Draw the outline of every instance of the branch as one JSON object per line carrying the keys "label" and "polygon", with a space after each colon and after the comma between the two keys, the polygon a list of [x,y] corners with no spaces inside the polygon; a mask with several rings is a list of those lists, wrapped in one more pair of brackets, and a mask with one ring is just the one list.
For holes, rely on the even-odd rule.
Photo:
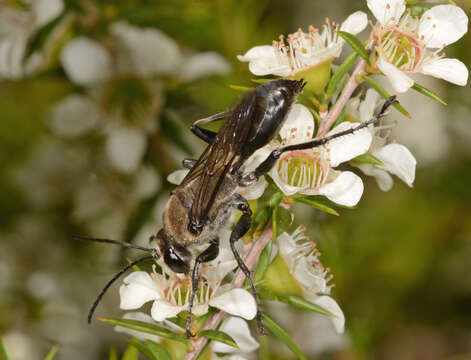
{"label": "branch", "polygon": [[[358,63],[343,90],[340,96],[327,115],[322,121],[319,126],[319,130],[317,134],[317,138],[323,137],[330,129],[337,119],[341,113],[346,103],[351,97],[352,94],[357,87],[360,83],[357,81],[357,77],[366,74],[365,69],[366,65],[366,61],[362,58]],[[370,51],[374,45],[374,41],[370,41],[365,48]]]}
{"label": "branch", "polygon": [[[272,237],[272,229],[270,225],[264,231],[258,239],[253,245],[244,259],[244,261],[248,268],[252,271],[261,253]],[[184,360],[195,360],[206,344],[209,339],[203,337],[192,340],[193,350],[189,352],[185,355]],[[222,320],[226,317],[226,312],[220,311],[216,313],[207,321],[202,330],[213,330],[217,328]],[[245,276],[239,267],[235,274],[232,283],[232,288],[241,288],[245,280]]]}

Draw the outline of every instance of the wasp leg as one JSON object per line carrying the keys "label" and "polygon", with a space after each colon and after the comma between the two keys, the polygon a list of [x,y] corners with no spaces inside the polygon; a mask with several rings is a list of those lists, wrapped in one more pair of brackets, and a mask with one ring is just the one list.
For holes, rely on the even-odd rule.
{"label": "wasp leg", "polygon": [[193,168],[197,161],[196,159],[191,159],[187,158],[182,160],[182,166],[187,169],[191,170]]}
{"label": "wasp leg", "polygon": [[194,134],[207,143],[211,143],[217,134],[217,133],[197,126],[200,125],[216,121],[225,118],[230,112],[224,111],[202,119],[197,120],[191,125],[190,129]]}
{"label": "wasp leg", "polygon": [[192,274],[192,284],[190,300],[187,318],[186,329],[186,336],[189,338],[195,336],[191,333],[192,311],[195,295],[198,290],[199,280],[200,275],[199,272],[199,268],[202,263],[208,262],[214,260],[218,256],[219,252],[219,240],[220,239],[216,238],[211,241],[211,245],[207,248],[196,258]]}
{"label": "wasp leg", "polygon": [[392,95],[384,104],[379,114],[370,120],[366,121],[355,127],[344,131],[333,134],[329,136],[298,144],[290,145],[277,149],[273,150],[267,158],[253,171],[239,177],[238,182],[240,186],[248,186],[257,181],[259,177],[269,172],[276,162],[284,152],[308,149],[324,145],[328,142],[339,137],[352,134],[374,123],[384,116],[389,106],[397,102],[396,97]]}
{"label": "wasp leg", "polygon": [[234,199],[234,205],[238,210],[242,212],[242,216],[236,224],[230,236],[230,246],[238,265],[246,277],[250,285],[252,292],[257,304],[257,315],[256,315],[259,332],[264,335],[265,331],[262,321],[262,316],[258,294],[253,282],[250,271],[246,265],[235,247],[235,243],[241,238],[242,238],[249,229],[251,224],[251,218],[252,212],[246,199],[237,194]]}

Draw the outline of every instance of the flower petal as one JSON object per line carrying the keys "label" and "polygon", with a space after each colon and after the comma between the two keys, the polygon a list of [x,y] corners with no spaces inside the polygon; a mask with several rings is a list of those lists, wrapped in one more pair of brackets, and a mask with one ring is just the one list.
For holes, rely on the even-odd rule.
{"label": "flower petal", "polygon": [[239,189],[239,194],[243,195],[243,197],[247,200],[254,200],[260,198],[263,194],[265,190],[268,185],[264,177],[261,177],[256,183],[248,187]]}
{"label": "flower petal", "polygon": [[412,154],[404,145],[398,144],[392,143],[394,144],[389,144],[383,147],[378,151],[376,155],[385,165],[387,170],[398,177],[411,187],[415,178],[416,160]]}
{"label": "flower petal", "polygon": [[409,88],[413,86],[414,82],[413,80],[395,66],[386,61],[380,56],[378,59],[377,64],[378,68],[383,72],[383,74],[387,76],[391,84],[395,91],[402,93],[406,92]]}
{"label": "flower petal", "polygon": [[383,25],[391,25],[397,23],[404,12],[406,8],[404,0],[367,0],[367,5],[368,7],[379,22]]}
{"label": "flower petal", "polygon": [[429,63],[423,66],[421,72],[424,74],[433,76],[437,78],[443,79],[447,81],[457,85],[464,86],[467,84],[468,76],[468,70],[465,65],[460,61],[456,59],[445,58],[439,59]]}
{"label": "flower petal", "polygon": [[257,310],[257,306],[255,300],[251,294],[247,291],[243,289],[236,288],[222,294],[210,300],[210,305],[226,312],[233,315],[242,317],[249,320],[253,319],[255,317]]}
{"label": "flower petal", "polygon": [[298,104],[294,104],[290,110],[287,116],[284,124],[281,129],[279,133],[282,139],[282,145],[287,143],[294,144],[304,142],[312,139],[314,132],[315,125],[313,116],[309,110],[304,105]]}
{"label": "flower petal", "polygon": [[64,4],[62,0],[36,0],[31,3],[34,16],[35,20],[35,26],[40,27],[46,24],[52,20],[56,17],[62,12],[64,8]]}
{"label": "flower petal", "polygon": [[147,140],[145,134],[138,129],[127,127],[120,127],[112,130],[107,139],[106,144],[106,151],[109,159],[113,167],[117,170],[124,173],[132,173],[137,169],[144,154],[146,147]]}
{"label": "flower petal", "polygon": [[182,63],[183,58],[175,41],[160,30],[152,28],[141,28],[130,25],[123,21],[119,21],[111,26],[111,32],[115,38],[119,40],[128,52],[133,64],[135,70],[140,74],[144,76],[148,76],[160,74],[174,74],[178,72]]}
{"label": "flower petal", "polygon": [[331,319],[337,333],[343,333],[345,324],[345,317],[342,310],[339,306],[336,301],[329,296],[321,296],[314,299],[310,301],[322,307],[332,313],[335,316]]}
{"label": "flower petal", "polygon": [[173,305],[164,300],[156,300],[153,304],[151,310],[151,315],[154,320],[159,322],[164,320],[168,318],[174,317],[186,308],[186,307]]}
{"label": "flower petal", "polygon": [[[157,342],[161,339],[159,336],[153,335],[143,332],[127,328],[120,326],[115,326],[114,331],[127,334],[138,339],[142,340],[149,339]],[[132,312],[126,313],[123,317],[123,319],[128,319],[142,321],[149,323],[154,323],[152,317],[142,312]]]}
{"label": "flower petal", "polygon": [[107,51],[98,43],[85,37],[79,37],[67,43],[62,51],[60,57],[62,65],[66,73],[73,83],[80,85],[91,85],[104,80],[110,76],[112,65],[111,58]]}
{"label": "flower petal", "polygon": [[148,273],[141,271],[135,271],[126,277],[123,281],[124,284],[120,286],[119,292],[120,294],[120,308],[124,310],[128,310],[140,308],[145,303],[152,300],[158,299],[160,298],[158,285],[154,282],[152,278]]}
{"label": "flower petal", "polygon": [[428,48],[441,48],[455,42],[463,36],[467,32],[468,22],[468,18],[465,12],[460,7],[448,4],[444,5],[438,5],[433,7],[425,12],[420,19],[418,33],[419,37],[424,37],[424,41]]}
{"label": "flower petal", "polygon": [[249,69],[254,75],[261,76],[272,74],[280,76],[286,76],[290,74],[291,70],[289,66],[285,64],[280,64],[277,59],[274,48],[272,46],[264,45],[262,46],[257,46],[252,48],[248,51],[243,56],[239,55],[237,56],[240,61],[249,62]]}
{"label": "flower petal", "polygon": [[214,75],[225,75],[231,71],[231,67],[227,60],[219,54],[215,52],[205,52],[190,56],[185,62],[182,71],[180,75],[183,81],[190,81],[207,76]]}
{"label": "flower petal", "polygon": [[357,34],[364,30],[368,23],[367,15],[364,12],[360,11],[356,11],[356,12],[352,14],[341,24],[340,29],[342,31],[348,32],[352,34]]}
{"label": "flower petal", "polygon": [[[332,167],[336,167],[341,163],[348,161],[355,157],[363,154],[368,151],[372,141],[372,137],[371,133],[368,129],[364,128],[350,135],[342,136],[331,141],[328,144],[330,163]],[[328,133],[326,136],[328,136],[350,129],[357,127],[359,123],[342,122]]]}
{"label": "flower petal", "polygon": [[264,45],[262,46],[257,46],[253,47],[247,51],[244,55],[237,55],[238,60],[243,62],[247,62],[258,59],[262,59],[266,58],[270,59],[274,57],[275,57],[274,47],[268,45]]}
{"label": "flower petal", "polygon": [[355,166],[357,167],[366,175],[375,177],[378,187],[383,191],[388,191],[392,188],[393,182],[392,178],[387,171],[371,164],[359,164]]}
{"label": "flower petal", "polygon": [[274,182],[277,186],[283,193],[284,195],[289,196],[297,193],[305,189],[305,188],[302,187],[292,186],[286,183],[280,178],[277,167],[277,163],[275,165],[269,173],[269,174]]}
{"label": "flower petal", "polygon": [[366,91],[365,99],[360,103],[359,108],[359,113],[360,119],[362,122],[367,121],[373,118],[375,109],[379,101],[380,97],[380,96],[375,90],[370,88]]}
{"label": "flower petal", "polygon": [[75,94],[73,94],[68,96],[57,104],[52,110],[49,122],[50,127],[57,135],[65,137],[74,137],[82,135],[86,133],[93,128],[98,122],[100,118],[99,108],[86,96]]}
{"label": "flower petal", "polygon": [[183,180],[190,170],[186,169],[181,169],[173,172],[167,176],[167,181],[172,184],[179,185]]}
{"label": "flower petal", "polygon": [[[251,335],[250,330],[245,320],[235,317],[230,317],[221,324],[220,330],[226,333],[232,337],[236,342],[239,347],[240,351],[245,353],[249,353],[259,348],[259,344]],[[213,351],[217,353],[231,353],[235,351],[234,347],[221,343],[217,341],[213,341],[211,344]]]}
{"label": "flower petal", "polygon": [[322,186],[318,190],[320,194],[324,195],[332,201],[342,205],[349,206],[355,206],[361,198],[364,187],[361,178],[352,172],[348,171],[344,171],[339,174],[336,179],[331,182],[327,183]]}

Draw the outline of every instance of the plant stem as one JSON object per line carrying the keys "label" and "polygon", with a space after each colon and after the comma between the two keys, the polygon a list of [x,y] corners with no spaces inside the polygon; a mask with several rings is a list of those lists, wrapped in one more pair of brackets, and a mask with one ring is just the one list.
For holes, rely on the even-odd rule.
{"label": "plant stem", "polygon": [[[244,259],[244,261],[249,270],[253,270],[261,253],[272,237],[272,229],[270,224],[263,232],[258,239],[254,243]],[[192,340],[193,349],[185,355],[184,360],[194,360],[196,359],[208,340],[207,338],[201,337],[196,339]],[[226,312],[220,311],[216,313],[207,321],[202,330],[213,330],[217,328],[222,320],[226,317]],[[235,274],[232,283],[232,288],[239,288],[243,286],[245,280],[245,276],[239,267]]]}
{"label": "plant stem", "polygon": [[[358,63],[355,68],[336,103],[332,107],[325,118],[323,118],[319,126],[319,130],[317,134],[318,139],[322,137],[328,132],[339,116],[341,114],[342,110],[354,91],[360,83],[357,81],[357,77],[366,74],[365,68],[366,66],[366,61],[362,58]],[[370,41],[366,47],[367,51],[368,50],[372,49],[374,45],[374,41]]]}

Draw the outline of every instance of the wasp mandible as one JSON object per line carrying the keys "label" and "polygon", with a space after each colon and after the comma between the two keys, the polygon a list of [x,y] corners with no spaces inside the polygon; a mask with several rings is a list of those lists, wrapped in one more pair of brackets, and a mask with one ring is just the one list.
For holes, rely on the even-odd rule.
{"label": "wasp mandible", "polygon": [[[152,239],[158,245],[154,248],[147,248],[132,244],[103,239],[75,237],[79,239],[117,244],[149,252],[152,255],[137,260],[124,268],[106,284],[91,308],[88,318],[89,323],[96,307],[106,291],[112,283],[131,267],[144,260],[161,258],[173,272],[191,274],[191,292],[186,327],[186,335],[191,338],[191,320],[193,303],[199,282],[199,271],[201,264],[215,259],[219,252],[219,232],[226,224],[233,210],[237,210],[243,213],[231,231],[230,242],[231,250],[240,268],[247,278],[258,305],[258,296],[250,272],[237,250],[235,244],[250,229],[252,212],[246,199],[237,192],[238,188],[250,186],[270,170],[284,152],[311,148],[320,146],[335,138],[350,134],[373,123],[384,115],[387,108],[396,101],[394,97],[389,99],[376,117],[353,128],[330,136],[284,147],[275,150],[251,172],[244,172],[244,163],[258,150],[275,138],[283,125],[289,111],[306,84],[303,80],[278,79],[266,83],[245,94],[237,105],[228,110],[197,121],[190,128],[193,133],[208,144],[201,156],[197,160],[185,159],[182,165],[190,170],[179,186],[171,192],[163,217],[163,227]],[[219,131],[215,133],[200,126],[224,118],[225,122]],[[259,330],[263,333],[260,308],[258,306],[257,319]],[[198,252],[196,248],[206,245],[202,252]]]}

